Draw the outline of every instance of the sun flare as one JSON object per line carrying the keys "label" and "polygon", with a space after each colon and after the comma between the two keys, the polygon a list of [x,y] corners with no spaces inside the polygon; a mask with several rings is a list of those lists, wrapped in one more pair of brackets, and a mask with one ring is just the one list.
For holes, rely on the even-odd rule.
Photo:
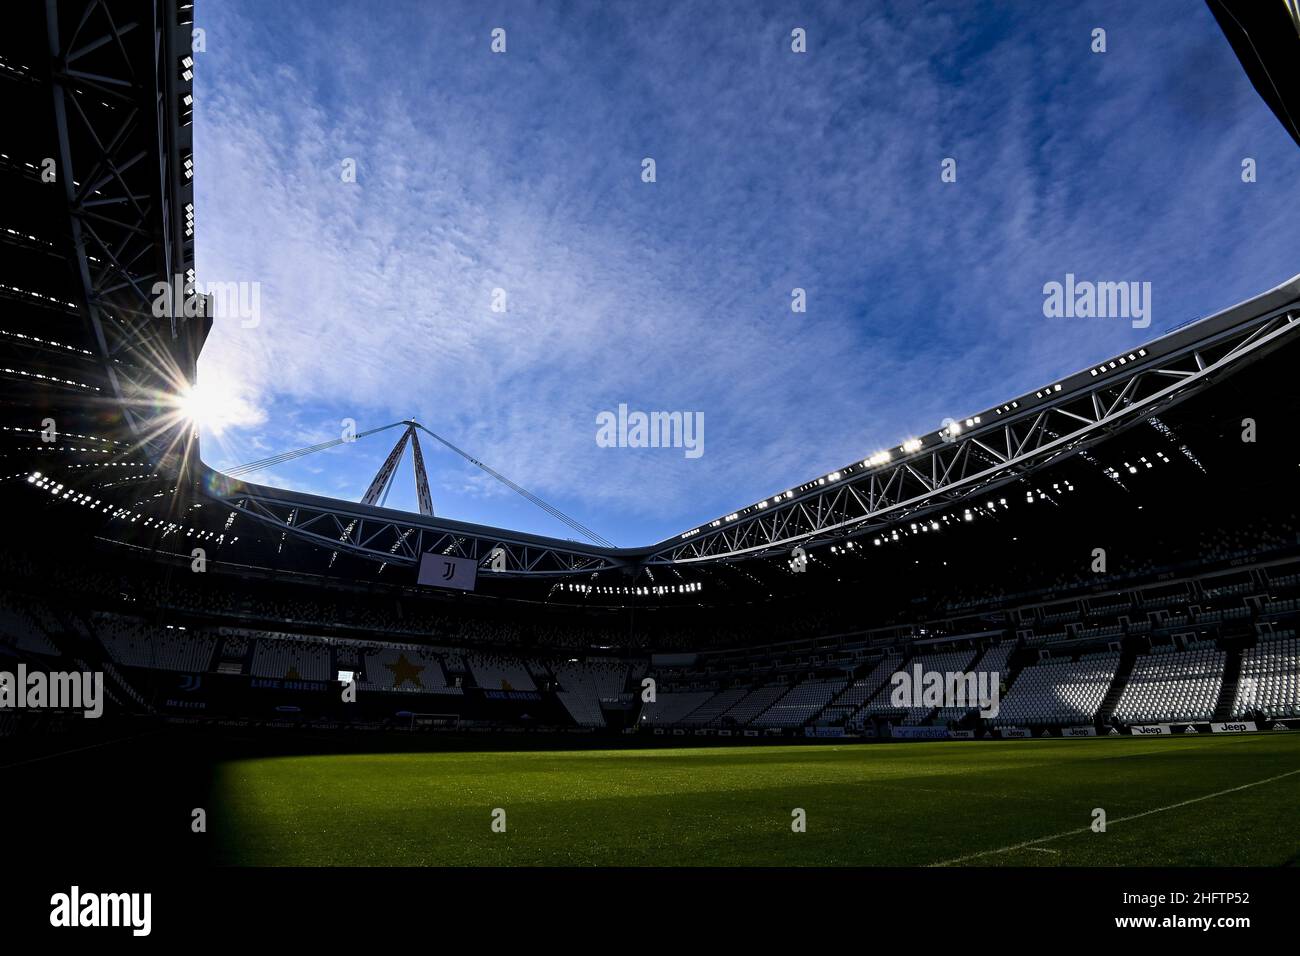
{"label": "sun flare", "polygon": [[221,385],[222,380],[218,379],[213,382],[195,383],[182,389],[176,400],[176,415],[193,426],[215,435],[220,435],[226,428],[257,420],[259,416],[249,402],[232,387]]}

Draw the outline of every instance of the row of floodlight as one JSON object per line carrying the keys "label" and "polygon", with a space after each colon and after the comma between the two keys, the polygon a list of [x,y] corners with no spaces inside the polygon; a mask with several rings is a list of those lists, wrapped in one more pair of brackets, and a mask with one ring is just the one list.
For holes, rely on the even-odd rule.
{"label": "row of floodlight", "polygon": [[[83,506],[102,513],[111,513],[113,519],[129,519],[129,523],[134,523],[143,519],[143,526],[162,530],[164,536],[174,533],[183,533],[188,537],[204,540],[224,541],[225,534],[190,527],[174,521],[165,521],[107,503],[57,482],[37,470],[27,476],[28,483],[40,489],[49,491],[55,499]],[[232,543],[239,539],[232,538]]]}
{"label": "row of floodlight", "polygon": [[24,233],[10,227],[0,227],[4,232],[17,239],[23,240],[24,239],[31,243],[43,246],[48,250],[54,250],[54,244],[48,240],[42,238],[32,234]]}
{"label": "row of floodlight", "polygon": [[74,310],[78,309],[75,302],[62,300],[54,296],[26,289],[11,284],[0,283],[0,290],[5,290],[21,296],[53,303]]}
{"label": "row of floodlight", "polygon": [[[856,467],[871,469],[883,466],[893,462],[894,450],[884,449],[862,460],[858,465],[835,471],[768,499],[764,499],[754,505],[710,522],[709,527],[714,528],[733,521],[753,510],[763,510],[770,506],[792,498],[796,491],[800,493],[838,481]],[[896,447],[896,451],[905,456],[914,454],[922,450],[925,442],[920,438],[909,438]],[[961,433],[963,426],[960,421],[950,421],[939,432],[950,439]],[[982,424],[982,415],[976,415],[964,419],[965,428],[971,428]],[[697,534],[703,529],[698,527],[678,536],[684,540]],[[1019,407],[1018,402],[1013,402],[999,409],[998,413]],[[1056,392],[1062,388],[1057,384]]]}
{"label": "row of floodlight", "polygon": [[86,349],[20,332],[11,331],[7,329],[0,329],[0,334],[10,336],[26,342],[32,342],[38,345],[52,347],[92,357],[94,353]]}
{"label": "row of floodlight", "polygon": [[[120,445],[127,444],[116,440],[70,432],[58,432],[58,436],[64,438],[72,438],[100,442],[105,444]],[[41,433],[45,430],[32,427],[10,426],[0,425],[0,431],[7,431],[17,433],[36,434]],[[93,449],[81,449],[89,451]]]}
{"label": "row of floodlight", "polygon": [[565,590],[572,593],[614,595],[655,595],[697,593],[703,589],[700,582],[678,585],[634,586],[613,586],[578,584],[570,583],[563,585]]}
{"label": "row of floodlight", "polygon": [[1147,355],[1146,349],[1138,349],[1136,353],[1130,352],[1126,356],[1121,356],[1116,359],[1112,360],[1108,363],[1104,363],[1090,370],[1091,377],[1095,377],[1099,376],[1135,361]]}
{"label": "row of floodlight", "polygon": [[52,375],[5,366],[0,368],[0,372],[45,382],[99,392],[101,390],[98,386]]}
{"label": "row of floodlight", "polygon": [[[792,498],[796,492],[801,493],[838,481],[856,466],[850,466],[846,469],[835,471],[746,508],[710,522],[708,527],[715,528],[734,521],[754,510],[764,510],[770,506]],[[907,456],[920,452],[925,445],[922,438],[909,438],[893,449],[883,449],[863,459],[857,467],[869,469],[881,467],[892,463],[895,452]],[[948,420],[938,433],[944,441],[951,441],[965,429],[973,428],[982,424],[982,415],[974,415],[961,420]],[[1147,351],[1142,348],[1090,370],[1093,377],[1146,357]],[[1063,391],[1063,384],[1057,383],[1034,392],[1037,399],[1048,398]],[[998,416],[1020,409],[1018,399],[994,408]],[[679,535],[680,539],[685,540],[699,533],[703,527],[698,527]]]}
{"label": "row of floodlight", "polygon": [[[912,523],[909,530],[895,529],[892,533],[875,538],[872,542],[877,546],[907,535],[941,530],[940,520],[946,524],[957,520],[947,513],[939,519],[932,519],[928,522]],[[1062,494],[1075,491],[1072,481],[1064,478],[1059,482],[1053,482],[1050,493],[1039,488],[1026,490],[1026,503],[1031,504],[1036,501],[1051,500],[1052,493]],[[1161,450],[1154,451],[1154,461],[1144,455],[1137,457],[1136,464],[1125,461],[1122,466],[1131,474],[1137,474],[1142,466],[1148,469],[1153,468],[1156,461],[1167,464],[1172,462]],[[969,522],[981,513],[981,508],[965,508],[961,520]],[[1004,508],[1008,507],[1006,499],[1001,497],[998,502],[988,501],[985,509],[991,514],[999,505]],[[1109,478],[1119,481],[1119,470],[1109,465],[1102,472]],[[849,542],[841,551],[852,549],[855,543]],[[831,547],[832,553],[837,553],[836,545]]]}
{"label": "row of floodlight", "polygon": [[927,520],[911,522],[908,528],[894,528],[890,534],[882,535],[872,539],[873,546],[880,546],[891,541],[897,541],[904,537],[941,531],[946,527],[974,521],[976,517],[994,513],[1000,508],[1004,510],[1009,507],[1006,497],[995,500],[989,499],[983,508],[977,505],[963,509],[960,518],[954,513],[946,513]]}

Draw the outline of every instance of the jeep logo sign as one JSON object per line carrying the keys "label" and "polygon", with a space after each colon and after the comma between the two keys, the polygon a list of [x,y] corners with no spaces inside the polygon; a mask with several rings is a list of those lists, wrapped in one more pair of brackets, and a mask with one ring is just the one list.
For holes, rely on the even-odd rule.
{"label": "jeep logo sign", "polygon": [[1171,733],[1170,729],[1168,725],[1149,725],[1147,726],[1135,726],[1131,728],[1132,735],[1167,735]]}
{"label": "jeep logo sign", "polygon": [[1211,723],[1211,731],[1215,733],[1233,733],[1254,732],[1257,730],[1256,723],[1247,721],[1245,722],[1217,722]]}

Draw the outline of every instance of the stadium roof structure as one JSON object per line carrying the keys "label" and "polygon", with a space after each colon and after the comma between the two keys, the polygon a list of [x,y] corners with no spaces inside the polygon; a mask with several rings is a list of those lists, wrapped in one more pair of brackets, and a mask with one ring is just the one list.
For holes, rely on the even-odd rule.
{"label": "stadium roof structure", "polygon": [[1294,68],[1300,40],[1300,0],[1280,0],[1264,3],[1247,0],[1207,0],[1208,5],[1258,93],[1293,139],[1300,145],[1300,73]]}
{"label": "stadium roof structure", "polygon": [[619,548],[489,527],[440,517],[422,494],[420,515],[382,507],[377,491],[354,503],[250,483],[202,464],[194,427],[177,411],[212,323],[195,291],[193,181],[202,169],[192,151],[192,5],[174,0],[51,0],[6,11],[8,29],[0,43],[0,79],[22,135],[0,151],[5,201],[0,293],[9,305],[0,333],[8,458],[23,468],[0,477],[21,478],[100,517],[104,536],[179,555],[195,543],[250,564],[372,576],[417,566],[427,553],[475,560],[500,587],[512,581],[654,580],[659,588],[684,589],[705,569],[759,559],[784,562],[793,550],[870,537],[956,509],[1100,445],[1119,433],[1181,404],[1296,339],[1300,326],[1300,276],[1245,302],[997,405],[647,547]]}
{"label": "stadium roof structure", "polygon": [[505,553],[504,574],[571,575],[620,567],[683,565],[766,556],[836,540],[868,536],[983,497],[1069,455],[1079,454],[1120,430],[1149,419],[1293,339],[1300,330],[1300,278],[1296,277],[1266,293],[1061,379],[867,459],[853,463],[650,547],[618,549],[572,542],[324,498],[232,480],[208,468],[203,471],[208,495],[225,508],[327,547],[390,564],[416,564],[425,551],[487,562],[493,553]]}
{"label": "stadium roof structure", "polygon": [[872,535],[902,520],[911,521],[987,494],[1063,456],[1078,453],[1116,432],[1162,411],[1290,339],[1300,327],[1300,275],[1270,291],[1023,395],[783,492],[659,544],[645,556],[649,563],[688,563],[767,553],[826,537]]}

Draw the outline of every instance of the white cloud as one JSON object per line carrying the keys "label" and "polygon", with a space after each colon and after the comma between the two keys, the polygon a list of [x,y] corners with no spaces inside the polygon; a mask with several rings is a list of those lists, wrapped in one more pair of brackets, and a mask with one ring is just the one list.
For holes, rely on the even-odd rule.
{"label": "white cloud", "polygon": [[[1278,209],[1240,234],[1203,242],[1209,221],[1226,234],[1247,198],[1220,181],[1243,148],[1265,153],[1263,107],[1213,130],[1159,111],[1172,94],[1153,48],[1175,53],[1198,46],[1197,34],[1117,7],[1112,20],[1138,51],[1098,62],[1049,31],[1051,15],[984,38],[962,5],[894,18],[844,6],[811,28],[808,59],[785,54],[784,27],[743,11],[702,32],[697,7],[662,16],[626,6],[612,9],[599,37],[544,9],[521,13],[506,59],[487,55],[472,7],[444,6],[423,21],[374,10],[372,18],[291,18],[288,34],[262,34],[250,17],[262,7],[211,11],[212,51],[199,63],[199,279],[261,281],[262,323],[219,325],[201,356],[203,378],[237,383],[250,411],[231,437],[250,458],[331,437],[338,416],[353,416],[361,428],[413,415],[484,461],[624,544],[626,520],[665,535],[1022,392],[1135,343],[1133,330],[1100,324],[1048,325],[1040,313],[1042,283],[1068,272],[1156,280],[1157,329],[1213,310],[1283,278],[1247,236],[1296,239]],[[596,448],[595,414],[617,406],[705,412],[705,457]],[[437,481],[452,505],[489,517],[498,487],[477,473],[451,469]],[[958,158],[959,184],[939,184],[939,159]],[[637,180],[642,155],[657,157],[660,183]],[[808,288],[809,314],[790,314],[789,290]],[[1180,134],[1213,147],[1184,164]],[[340,484],[365,487],[364,466],[338,456],[354,474]],[[509,313],[490,311],[493,288],[508,291]],[[340,163],[357,159],[358,183],[340,182]],[[433,469],[454,459],[425,445]],[[1215,69],[1236,69],[1225,47]]]}

